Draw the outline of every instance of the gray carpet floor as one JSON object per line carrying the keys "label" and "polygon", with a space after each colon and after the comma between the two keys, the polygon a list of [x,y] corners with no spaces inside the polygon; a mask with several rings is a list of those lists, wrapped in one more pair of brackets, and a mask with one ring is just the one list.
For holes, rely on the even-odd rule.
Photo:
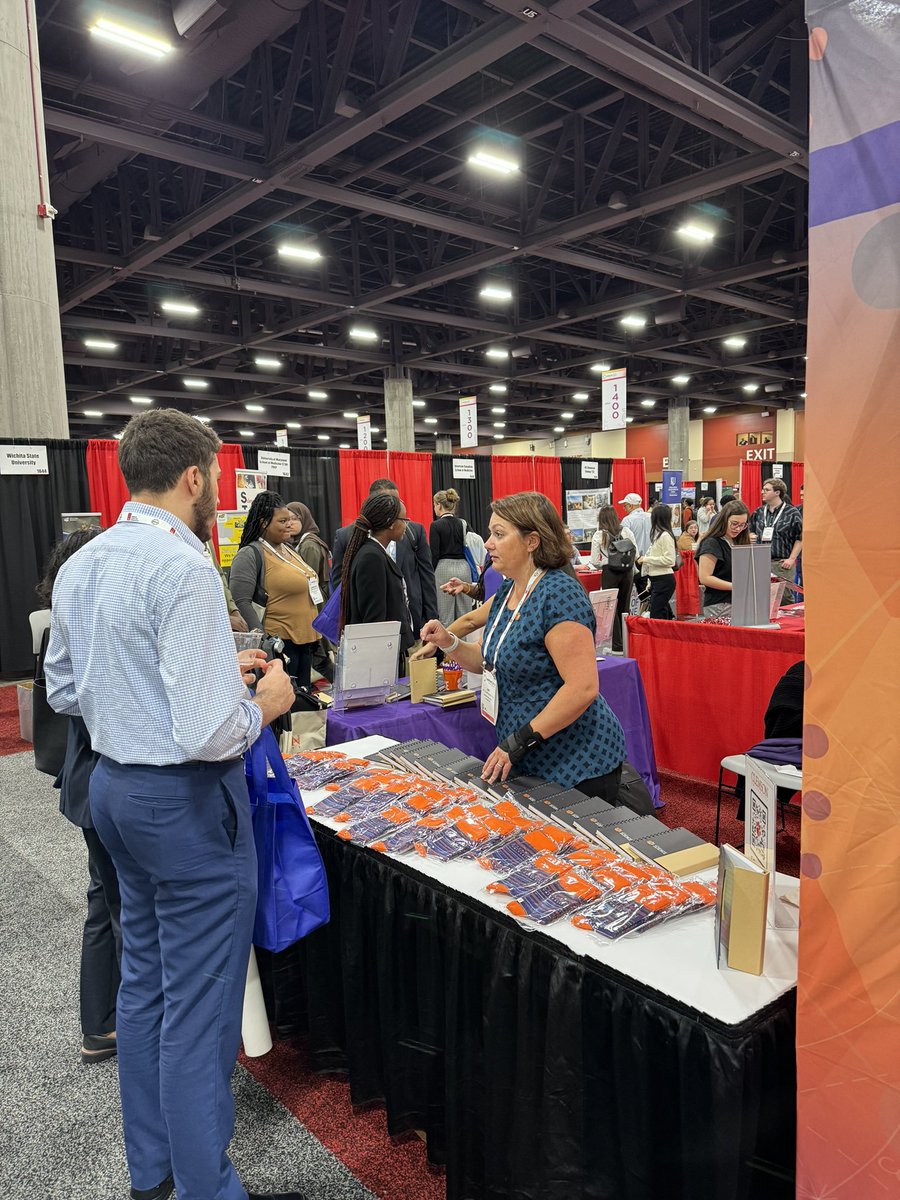
{"label": "gray carpet floor", "polygon": [[[0,1200],[126,1200],[129,1186],[121,1134],[115,1061],[84,1068],[79,1060],[78,967],[87,878],[86,852],[80,832],[61,817],[51,779],[35,771],[31,753],[0,757],[0,994],[3,1008],[0,1017]],[[257,1191],[298,1188],[316,1200],[375,1200],[368,1190],[240,1066],[234,1074],[237,1120],[231,1155],[244,1183]]]}

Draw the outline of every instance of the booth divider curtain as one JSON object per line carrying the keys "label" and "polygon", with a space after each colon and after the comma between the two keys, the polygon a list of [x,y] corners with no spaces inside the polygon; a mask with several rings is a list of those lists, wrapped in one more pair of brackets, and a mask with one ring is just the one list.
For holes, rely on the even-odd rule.
{"label": "booth divider curtain", "polygon": [[740,465],[740,475],[741,497],[751,513],[760,505],[762,481],[774,477],[782,477],[787,488],[789,502],[795,505],[800,504],[800,490],[804,477],[804,464],[800,462],[752,462],[742,461]]}
{"label": "booth divider curtain", "polygon": [[[282,447],[270,447],[281,453],[289,453],[291,474],[286,477],[269,477],[269,487],[280,494],[286,503],[299,501],[307,505],[319,527],[322,538],[332,547],[335,532],[341,525],[339,460],[337,451],[327,450],[292,448],[288,452]],[[251,451],[251,457],[255,464],[257,460]]]}
{"label": "booth divider curtain", "polygon": [[222,510],[235,510],[237,502],[236,495],[235,470],[243,469],[246,465],[243,448],[241,444],[222,444],[218,454],[218,460],[221,471],[218,490],[219,494],[218,508]]}
{"label": "booth divider curtain", "polygon": [[[565,457],[559,458],[561,474],[561,485],[563,493],[570,490],[585,490],[598,489],[611,486],[613,459],[604,459]],[[585,461],[598,463],[598,478],[595,480],[583,478],[581,472],[582,465]]]}
{"label": "booth divider curtain", "polygon": [[91,504],[86,461],[88,443],[83,440],[47,440],[8,439],[7,444],[29,446],[39,445],[47,448],[48,472],[46,476],[0,475],[0,613],[0,677],[29,677],[33,670],[32,642],[27,615],[38,607],[34,589],[42,576],[51,550],[62,535],[61,513],[95,511]]}
{"label": "booth divider curtain", "polygon": [[526,455],[516,456],[498,455],[491,458],[493,499],[498,499],[518,492],[537,491],[547,496],[558,512],[562,511],[562,487],[559,457],[551,456]]}
{"label": "booth divider curtain", "polygon": [[620,502],[625,495],[634,492],[641,496],[643,500],[647,502],[647,493],[644,458],[637,459],[613,459],[612,473],[613,503],[620,517],[625,513]]}
{"label": "booth divider curtain", "polygon": [[86,465],[90,494],[90,511],[100,512],[102,528],[107,528],[116,522],[123,506],[130,497],[118,463],[118,441],[92,438],[87,444]]}
{"label": "booth divider curtain", "polygon": [[[432,458],[432,492],[454,487],[460,496],[459,514],[473,530],[486,539],[491,512],[490,507],[492,496],[491,457],[475,455],[469,456],[434,454]],[[474,464],[475,479],[453,479],[453,460],[462,457]]]}
{"label": "booth divider curtain", "polygon": [[426,532],[434,518],[432,498],[432,454],[426,453],[387,451],[387,477],[397,483],[400,495],[405,505],[408,517],[424,525]]}
{"label": "booth divider curtain", "polygon": [[340,492],[341,524],[346,525],[352,523],[358,515],[362,504],[368,495],[370,485],[375,479],[388,477],[387,456],[384,451],[342,450],[338,452]]}

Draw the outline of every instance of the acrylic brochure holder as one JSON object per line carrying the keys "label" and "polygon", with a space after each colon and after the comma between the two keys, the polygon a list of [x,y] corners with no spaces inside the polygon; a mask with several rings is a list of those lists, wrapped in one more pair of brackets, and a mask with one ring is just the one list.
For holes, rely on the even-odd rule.
{"label": "acrylic brochure holder", "polygon": [[618,598],[618,588],[589,592],[589,599],[594,611],[596,622],[595,647],[599,657],[608,654],[612,644],[612,637]]}
{"label": "acrylic brochure holder", "polygon": [[340,712],[353,708],[384,703],[388,694],[397,682],[400,647],[400,621],[388,621],[345,626],[336,654],[333,709]]}

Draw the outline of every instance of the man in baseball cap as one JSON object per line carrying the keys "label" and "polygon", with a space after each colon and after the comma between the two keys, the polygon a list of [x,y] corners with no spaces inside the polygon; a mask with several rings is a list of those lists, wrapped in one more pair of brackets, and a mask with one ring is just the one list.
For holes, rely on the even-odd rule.
{"label": "man in baseball cap", "polygon": [[628,528],[634,536],[637,547],[637,558],[647,553],[650,543],[650,515],[642,509],[643,501],[639,494],[631,492],[618,502],[626,509],[626,515],[622,521],[623,528]]}

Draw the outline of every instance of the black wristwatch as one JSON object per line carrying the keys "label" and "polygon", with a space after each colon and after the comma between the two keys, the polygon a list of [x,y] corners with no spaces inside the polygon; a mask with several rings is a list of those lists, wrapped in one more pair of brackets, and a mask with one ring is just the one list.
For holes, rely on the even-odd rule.
{"label": "black wristwatch", "polygon": [[544,742],[543,736],[532,729],[531,724],[527,722],[507,738],[499,743],[499,748],[508,755],[512,764],[516,764],[529,752]]}

